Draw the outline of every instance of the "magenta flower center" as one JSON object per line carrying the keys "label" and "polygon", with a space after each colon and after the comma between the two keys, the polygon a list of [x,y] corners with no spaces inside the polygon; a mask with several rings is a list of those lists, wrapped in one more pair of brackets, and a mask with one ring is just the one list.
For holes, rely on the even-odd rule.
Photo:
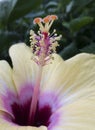
{"label": "magenta flower center", "polygon": [[[56,115],[55,111],[60,107],[59,102],[57,96],[53,93],[44,93],[40,95],[39,94],[39,98],[37,104],[36,111],[34,115],[34,120],[32,120],[32,114],[30,120],[29,119],[29,115],[31,103],[33,96],[32,98],[33,94],[33,89],[31,85],[27,85],[26,87],[26,84],[20,92],[18,97],[17,95],[13,93],[8,90],[8,93],[7,91],[6,96],[2,96],[2,101],[3,99],[4,106],[7,111],[12,115],[14,116],[10,118],[10,116],[6,115],[4,115],[4,119],[7,120],[7,121],[17,125],[24,126],[33,126],[38,127],[43,125],[44,126],[50,127],[58,122],[58,114]],[[57,121],[57,122],[55,121],[56,119]]]}
{"label": "magenta flower center", "polygon": [[16,119],[14,119],[11,121],[19,125],[24,126],[29,126],[27,125],[33,126],[37,126],[37,127],[42,125],[47,126],[49,125],[50,121],[49,122],[50,117],[52,114],[52,110],[51,106],[50,106],[46,104],[43,108],[39,108],[39,104],[38,102],[35,115],[34,122],[31,120],[31,122],[28,122],[29,114],[29,110],[31,101],[31,97],[28,101],[22,104],[19,102],[14,102],[11,107],[13,112],[13,114],[15,118]]}

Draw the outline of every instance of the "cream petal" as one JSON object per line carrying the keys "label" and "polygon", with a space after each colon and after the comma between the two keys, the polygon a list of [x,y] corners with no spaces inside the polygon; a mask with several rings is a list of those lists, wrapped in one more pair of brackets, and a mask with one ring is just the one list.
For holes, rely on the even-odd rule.
{"label": "cream petal", "polygon": [[86,100],[88,99],[84,100],[79,100],[75,102],[74,102],[71,104],[65,105],[56,112],[56,113],[60,115],[58,123],[53,128],[52,126],[51,130],[95,130],[95,101],[89,100],[90,99]]}
{"label": "cream petal", "polygon": [[18,92],[20,91],[21,87],[23,87],[25,85],[32,84],[32,86],[35,82],[35,78],[37,73],[36,70],[37,72],[37,67],[36,62],[35,64],[32,60],[32,56],[31,49],[23,43],[18,43],[20,44],[16,44],[11,47],[9,51],[10,57],[12,58],[13,68],[13,78],[17,88]]}
{"label": "cream petal", "polygon": [[[49,65],[49,68],[44,68],[44,71],[42,81],[42,91],[53,91],[59,95],[60,99],[60,101],[62,100],[61,104],[70,103],[72,101],[76,100],[80,98],[94,98],[95,101],[95,55],[82,53],[82,54],[77,55],[74,57],[66,61],[61,62],[63,61],[62,60],[56,64],[51,64],[51,67]],[[51,68],[53,69],[51,71],[50,67]],[[56,61],[56,58],[55,59]]]}
{"label": "cream petal", "polygon": [[58,55],[57,54],[53,54],[54,60],[51,60],[51,65],[50,63],[47,65],[43,67],[43,70],[41,82],[41,91],[49,91],[56,90],[56,87],[57,89],[60,85],[62,81],[60,80],[58,80],[60,75],[64,74],[63,73],[64,60]]}
{"label": "cream petal", "polygon": [[70,59],[65,62],[66,64],[66,68],[64,68],[68,71],[65,71],[64,77],[64,81],[65,81],[63,84],[62,92],[64,92],[64,94],[62,94],[62,98],[65,100],[62,102],[66,103],[70,103],[79,99],[87,99],[89,98],[94,100],[95,102],[95,55],[89,54],[81,54],[79,55],[78,55]]}
{"label": "cream petal", "polygon": [[11,68],[7,62],[3,60],[1,60],[0,63],[0,111],[3,111],[8,112],[6,108],[5,110],[4,104],[2,98],[4,96],[6,96],[8,90],[13,93],[16,93],[16,89],[15,86],[13,82],[12,75],[12,69]]}
{"label": "cream petal", "polygon": [[0,62],[0,94],[1,94],[5,95],[7,90],[10,89],[10,91],[11,91],[15,92],[16,90],[12,77],[12,70],[8,63],[6,61],[2,60]]}

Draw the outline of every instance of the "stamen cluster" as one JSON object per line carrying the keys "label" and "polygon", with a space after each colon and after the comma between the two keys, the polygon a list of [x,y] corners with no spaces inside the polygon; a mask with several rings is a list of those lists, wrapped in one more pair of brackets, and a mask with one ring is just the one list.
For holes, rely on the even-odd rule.
{"label": "stamen cluster", "polygon": [[33,60],[39,65],[43,66],[47,64],[49,60],[53,58],[52,56],[53,55],[51,54],[56,52],[56,48],[58,45],[58,41],[60,40],[61,36],[62,35],[58,36],[56,33],[56,30],[54,29],[51,35],[49,32],[50,28],[52,24],[54,21],[55,19],[56,21],[57,17],[56,15],[50,15],[46,17],[42,19],[43,18],[36,18],[34,19],[34,23],[39,25],[39,28],[40,26],[38,33],[37,31],[37,35],[36,32],[35,34],[33,30],[30,31],[30,39],[32,52],[34,55]]}

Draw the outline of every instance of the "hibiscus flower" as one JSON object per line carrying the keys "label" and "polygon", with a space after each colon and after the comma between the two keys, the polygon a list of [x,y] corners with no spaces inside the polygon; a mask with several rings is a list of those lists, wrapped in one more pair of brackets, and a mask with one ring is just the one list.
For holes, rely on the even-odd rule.
{"label": "hibiscus flower", "polygon": [[0,130],[95,130],[95,55],[83,53],[79,54],[68,60],[64,61],[59,55],[55,54],[55,50],[58,45],[57,42],[61,37],[56,34],[56,30],[55,29],[51,35],[49,32],[50,28],[54,20],[58,17],[54,15],[49,15],[43,19],[39,18],[34,19],[34,23],[39,24],[40,30],[35,34],[32,30],[30,33],[31,48],[23,43],[15,44],[9,49],[9,53],[12,60],[13,67],[12,69],[7,62],[3,60],[0,61]]}

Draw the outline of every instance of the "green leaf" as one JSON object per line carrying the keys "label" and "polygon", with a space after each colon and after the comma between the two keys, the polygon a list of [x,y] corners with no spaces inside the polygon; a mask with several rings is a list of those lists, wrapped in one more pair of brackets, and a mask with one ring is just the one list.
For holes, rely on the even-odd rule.
{"label": "green leaf", "polygon": [[63,5],[64,7],[70,3],[72,1],[70,0],[61,0],[62,7]]}
{"label": "green leaf", "polygon": [[74,2],[74,6],[78,8],[82,8],[95,1],[93,0],[73,0]]}
{"label": "green leaf", "polygon": [[67,13],[71,12],[74,2],[75,1],[71,1],[66,7],[66,13]]}
{"label": "green leaf", "polygon": [[19,41],[19,35],[15,32],[10,32],[6,30],[0,30],[0,54],[5,51],[8,50],[8,49],[10,46],[11,45],[14,43],[17,43],[15,42]]}
{"label": "green leaf", "polygon": [[90,53],[94,53],[95,55],[95,43],[91,43],[91,44],[79,50],[82,52]]}
{"label": "green leaf", "polygon": [[61,51],[60,55],[61,55],[64,60],[65,58],[65,60],[70,58],[79,53],[80,53],[80,52],[76,46],[76,44],[74,43],[72,43],[66,47]]}
{"label": "green leaf", "polygon": [[87,25],[88,25],[88,24],[93,22],[94,18],[89,16],[85,16],[83,17],[79,18],[81,17],[71,20],[71,22],[69,23],[64,23],[63,21],[63,25],[70,29],[72,33],[73,32],[79,31],[82,27],[83,27]]}
{"label": "green leaf", "polygon": [[46,8],[49,8],[52,7],[50,8],[58,6],[58,3],[55,1],[51,1],[47,3]]}
{"label": "green leaf", "polygon": [[1,22],[0,26],[2,24],[6,24],[7,22],[7,20],[9,16],[15,5],[17,1],[18,0],[0,0],[0,24]]}
{"label": "green leaf", "polygon": [[36,7],[39,7],[42,2],[42,0],[27,0],[29,1],[23,0],[18,0],[10,16],[9,21],[12,21],[24,16],[25,15],[30,12],[36,9],[38,8]]}
{"label": "green leaf", "polygon": [[95,1],[95,0],[72,0],[73,2],[72,11],[75,15],[76,14],[80,12],[82,12],[88,7],[86,6],[92,5]]}

